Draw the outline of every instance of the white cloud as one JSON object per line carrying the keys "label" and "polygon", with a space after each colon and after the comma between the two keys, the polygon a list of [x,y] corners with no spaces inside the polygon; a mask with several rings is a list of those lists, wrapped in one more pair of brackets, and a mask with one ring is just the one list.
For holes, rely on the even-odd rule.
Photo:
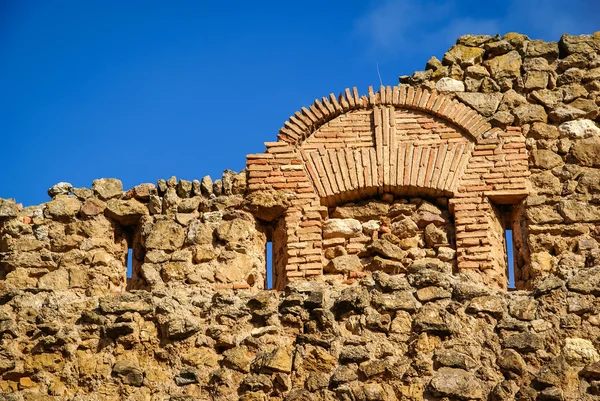
{"label": "white cloud", "polygon": [[[418,55],[442,52],[450,47],[459,36],[469,33],[476,34],[502,34],[512,31],[524,33],[535,39],[558,41],[562,33],[580,34],[592,32],[600,15],[600,7],[591,5],[598,0],[572,0],[567,9],[560,0],[528,0],[488,1],[476,10],[469,9],[468,3],[455,0],[385,0],[376,2],[370,10],[355,21],[355,32],[364,41],[368,52],[392,58],[405,54]],[[475,18],[473,10],[478,14]]]}
{"label": "white cloud", "polygon": [[416,1],[404,0],[387,0],[379,4],[357,20],[355,24],[355,31],[366,40],[369,52],[386,53],[391,56],[409,52],[413,54],[417,53],[426,52],[435,44],[446,48],[459,36],[466,33],[492,33],[499,28],[496,20],[477,20],[470,18],[456,17],[456,5],[454,0],[437,1],[433,0]]}

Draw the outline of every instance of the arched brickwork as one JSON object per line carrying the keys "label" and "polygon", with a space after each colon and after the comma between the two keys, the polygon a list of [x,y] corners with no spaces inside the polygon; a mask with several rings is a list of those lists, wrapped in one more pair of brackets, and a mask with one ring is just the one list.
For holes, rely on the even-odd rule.
{"label": "arched brickwork", "polygon": [[387,193],[406,196],[450,196],[450,209],[454,216],[456,231],[457,269],[486,283],[506,287],[506,257],[504,250],[501,216],[495,205],[517,203],[527,195],[526,178],[529,174],[525,141],[519,128],[508,127],[506,131],[491,127],[483,117],[465,105],[443,94],[409,86],[383,87],[376,93],[369,89],[369,96],[359,96],[356,88],[347,90],[337,98],[331,95],[293,115],[280,131],[277,142],[266,142],[267,152],[247,156],[249,191],[281,191],[291,201],[283,216],[286,246],[284,256],[277,267],[276,288],[282,288],[289,279],[323,275],[323,242],[322,223],[327,217],[327,207],[355,200],[370,198]]}

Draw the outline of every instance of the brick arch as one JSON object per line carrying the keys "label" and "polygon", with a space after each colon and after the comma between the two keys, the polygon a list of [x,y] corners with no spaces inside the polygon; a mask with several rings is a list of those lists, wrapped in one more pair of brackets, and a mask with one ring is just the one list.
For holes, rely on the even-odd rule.
{"label": "brick arch", "polygon": [[369,197],[386,192],[402,195],[452,196],[456,190],[461,176],[474,148],[474,140],[459,128],[436,116],[419,111],[388,105],[375,105],[371,109],[350,111],[332,119],[318,128],[298,146],[303,163],[322,204],[331,205],[351,200]]}
{"label": "brick arch", "polygon": [[415,88],[408,86],[382,87],[375,93],[371,86],[367,95],[359,96],[357,88],[347,89],[336,98],[333,94],[320,100],[316,99],[313,104],[298,111],[285,122],[278,135],[278,140],[284,141],[291,144],[299,145],[316,131],[319,127],[340,115],[353,110],[363,110],[370,109],[376,106],[391,106],[421,111],[442,118],[461,129],[476,142],[484,134],[492,128],[485,118],[469,107],[458,101],[436,91],[430,91],[425,88]]}
{"label": "brick arch", "polygon": [[247,155],[248,192],[277,191],[290,201],[277,223],[280,241],[284,241],[276,268],[276,287],[281,289],[288,280],[322,275],[324,266],[322,222],[328,217],[328,206],[387,193],[411,196],[421,195],[450,197],[450,211],[454,214],[458,271],[479,278],[482,282],[501,287],[506,287],[506,256],[500,251],[504,246],[500,218],[494,204],[515,204],[527,195],[526,178],[529,174],[525,141],[519,128],[509,127],[505,130],[491,127],[483,117],[465,105],[444,95],[424,89],[404,86],[395,88],[385,87],[375,94],[370,88],[368,96],[359,97],[356,89],[348,90],[337,99],[332,96],[303,109],[290,118],[280,132],[276,142],[266,142],[266,153]]}

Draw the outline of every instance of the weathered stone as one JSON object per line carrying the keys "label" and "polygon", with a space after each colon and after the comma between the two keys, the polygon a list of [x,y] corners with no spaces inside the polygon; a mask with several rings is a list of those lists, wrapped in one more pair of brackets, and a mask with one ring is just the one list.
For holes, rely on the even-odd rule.
{"label": "weathered stone", "polygon": [[325,221],[323,225],[323,234],[324,238],[348,238],[357,236],[362,233],[362,227],[361,223],[357,220],[348,218],[349,219],[339,219],[333,218]]}
{"label": "weathered stone", "polygon": [[111,199],[106,203],[105,215],[109,218],[113,219],[123,225],[136,225],[142,216],[149,215],[149,211],[144,204],[134,199],[123,200]]}
{"label": "weathered stone", "polygon": [[198,381],[197,373],[193,371],[189,370],[185,371],[183,371],[176,375],[174,379],[176,385],[179,386],[183,386],[195,383],[199,382]]}
{"label": "weathered stone", "polygon": [[108,200],[117,197],[121,197],[123,193],[123,187],[121,181],[117,179],[113,178],[102,178],[102,179],[93,180],[92,189],[99,198],[103,200]]}
{"label": "weathered stone", "polygon": [[263,367],[270,370],[275,372],[290,373],[292,369],[292,359],[291,355],[288,350],[283,347],[278,347],[266,356],[264,362]]}
{"label": "weathered stone", "polygon": [[553,175],[551,171],[543,171],[543,172],[532,174],[530,177],[530,181],[534,190],[539,195],[545,194],[554,195],[560,194],[562,190],[562,186],[560,181],[557,177]]}
{"label": "weathered stone", "polygon": [[483,55],[486,51],[484,49],[477,47],[466,46],[461,44],[457,44],[450,49],[444,56],[442,62],[446,65],[455,63],[460,65],[461,67],[470,66],[481,63]]}
{"label": "weathered stone", "polygon": [[218,179],[213,182],[213,194],[218,197],[219,196],[223,195],[223,185],[222,180]]}
{"label": "weathered stone", "polygon": [[505,34],[502,38],[503,40],[507,41],[516,47],[521,44],[525,41],[529,41],[529,37],[526,35],[515,32],[510,32]]}
{"label": "weathered stone", "polygon": [[560,104],[554,108],[550,111],[548,115],[550,120],[555,123],[561,123],[567,121],[574,120],[580,118],[586,117],[586,112],[575,107],[568,105]]}
{"label": "weathered stone", "polygon": [[564,200],[559,202],[558,207],[558,211],[564,218],[566,223],[581,222],[596,222],[600,221],[600,207],[582,202],[571,200]]}
{"label": "weathered stone", "polygon": [[146,248],[151,249],[174,250],[180,248],[183,244],[185,236],[184,229],[178,224],[170,220],[159,220],[154,223],[149,234],[145,240],[145,244]]}
{"label": "weathered stone", "polygon": [[481,382],[471,373],[458,369],[443,367],[438,370],[434,375],[429,385],[431,390],[434,395],[444,397],[444,396],[451,397],[462,400],[483,399],[484,395]]}
{"label": "weathered stone", "polygon": [[436,84],[436,89],[441,92],[464,92],[465,87],[463,82],[449,77],[444,77],[439,80]]}
{"label": "weathered stone", "polygon": [[558,89],[562,92],[564,102],[568,103],[581,97],[585,97],[588,95],[588,91],[586,89],[583,85],[576,83],[572,83],[574,84],[565,85]]}
{"label": "weathered stone", "polygon": [[488,117],[493,115],[497,110],[499,105],[502,98],[502,95],[498,93],[477,93],[466,92],[462,93],[457,93],[457,98],[471,107],[477,111],[484,116]]}
{"label": "weathered stone", "polygon": [[600,167],[600,136],[596,136],[588,138],[579,140],[574,142],[571,148],[571,152],[573,157],[583,166],[596,167]]}
{"label": "weathered stone", "polygon": [[48,195],[52,198],[53,198],[58,195],[68,195],[72,192],[73,188],[73,187],[70,183],[66,182],[59,182],[48,189]]}
{"label": "weathered stone", "polygon": [[382,216],[387,216],[390,208],[390,204],[383,202],[371,201],[369,202],[362,202],[358,204],[349,204],[337,207],[335,209],[331,214],[331,218],[349,219],[356,219],[362,221],[377,220]]}
{"label": "weathered stone", "polygon": [[[290,201],[287,194],[281,191],[257,191],[249,194],[246,198],[247,208],[257,218],[267,221],[272,221],[280,217],[290,204]],[[202,182],[204,184],[204,177]],[[210,193],[212,194],[212,189]]]}
{"label": "weathered stone", "polygon": [[143,385],[144,377],[144,373],[140,368],[130,361],[126,360],[119,360],[114,364],[112,371],[113,375],[120,377],[123,383],[134,386],[139,387]]}
{"label": "weathered stone", "polygon": [[524,85],[526,90],[544,89],[548,86],[549,78],[549,74],[544,71],[529,71],[524,78]]}
{"label": "weathered stone", "polygon": [[527,136],[537,139],[556,139],[560,136],[559,131],[555,126],[548,124],[540,122],[536,122],[531,125]]}
{"label": "weathered stone", "polygon": [[575,53],[588,53],[595,52],[595,49],[590,44],[588,39],[589,35],[575,36],[568,34],[563,34],[560,39],[558,43],[559,48],[562,53],[569,55]]}
{"label": "weathered stone", "polygon": [[531,152],[533,163],[533,167],[549,170],[561,165],[564,163],[561,157],[557,154],[549,150],[542,149],[538,149]]}
{"label": "weathered stone", "polygon": [[563,346],[562,352],[568,363],[575,365],[586,365],[600,360],[600,355],[590,340],[579,338],[566,338],[564,348]]}
{"label": "weathered stone", "polygon": [[357,379],[358,377],[356,370],[357,369],[350,366],[342,365],[337,368],[334,372],[332,376],[330,381],[333,386],[338,386],[345,383],[350,382]]}
{"label": "weathered stone", "polygon": [[538,303],[535,299],[528,298],[524,299],[513,301],[509,304],[509,310],[511,315],[521,320],[527,320],[529,321],[534,319],[537,311]]}
{"label": "weathered stone", "polygon": [[329,262],[324,268],[326,272],[335,274],[340,273],[346,274],[352,272],[357,271],[361,271],[363,268],[359,257],[355,255],[344,255],[336,257]]}
{"label": "weathered stone", "polygon": [[3,220],[15,217],[18,215],[17,205],[13,199],[4,199],[0,198],[0,220]]}
{"label": "weathered stone", "polygon": [[544,252],[536,252],[531,255],[531,268],[537,275],[544,274],[555,271],[556,264],[554,259],[548,252],[542,251]]}
{"label": "weathered stone", "polygon": [[529,221],[534,224],[548,224],[561,223],[564,219],[552,206],[544,205],[543,206],[531,207],[526,209],[526,215]]}
{"label": "weathered stone", "polygon": [[400,239],[403,239],[413,237],[418,233],[419,227],[412,219],[407,217],[403,217],[393,222],[391,228],[391,232]]}
{"label": "weathered stone", "polygon": [[137,199],[145,201],[149,200],[151,195],[157,195],[158,191],[156,185],[151,183],[143,183],[145,184],[140,184],[136,186],[130,190],[126,193],[129,197],[133,197]]}
{"label": "weathered stone", "polygon": [[211,197],[209,196],[213,194],[213,183],[211,177],[207,175],[203,177],[200,184],[201,190],[201,194],[205,196],[206,197]]}
{"label": "weathered stone", "polygon": [[475,368],[479,365],[473,358],[466,354],[452,349],[443,349],[435,351],[435,361],[442,366],[457,368],[465,370],[470,370]]}
{"label": "weathered stone", "polygon": [[178,181],[176,192],[177,190],[177,195],[181,198],[187,198],[191,196],[192,188],[192,182],[190,181],[184,180],[182,179]]}
{"label": "weathered stone", "polygon": [[563,95],[561,91],[557,90],[542,89],[540,90],[535,90],[531,93],[531,97],[540,103],[544,106],[549,108],[553,108],[560,104],[563,100]]}
{"label": "weathered stone", "polygon": [[514,50],[514,46],[509,42],[504,40],[495,41],[489,42],[484,45],[484,49],[486,50],[486,56],[489,58],[497,56],[508,53],[510,51]]}
{"label": "weathered stone", "polygon": [[521,57],[517,51],[512,51],[508,53],[491,59],[484,62],[484,64],[489,70],[493,79],[508,78],[515,78],[519,76],[522,63]]}
{"label": "weathered stone", "polygon": [[246,373],[250,371],[251,363],[251,354],[243,348],[233,348],[223,352],[224,359],[223,360],[223,364],[229,368],[242,372]]}
{"label": "weathered stone", "polygon": [[503,94],[502,100],[498,110],[505,111],[511,111],[522,105],[528,105],[527,99],[522,95],[518,93],[514,90],[510,89]]}
{"label": "weathered stone", "polygon": [[372,261],[370,268],[372,270],[381,271],[392,274],[397,274],[401,273],[406,272],[406,266],[401,262],[383,258],[379,256],[375,256]]}
{"label": "weathered stone", "polygon": [[99,215],[104,213],[105,208],[106,204],[102,201],[98,199],[92,198],[94,199],[87,199],[83,204],[81,208],[81,212],[83,216],[91,217]]}
{"label": "weathered stone", "polygon": [[386,240],[378,239],[369,246],[369,250],[377,254],[387,258],[400,261],[406,256],[406,252],[402,250],[399,246],[393,244]]}
{"label": "weathered stone", "polygon": [[504,312],[506,307],[503,299],[496,296],[484,296],[482,297],[476,297],[472,299],[467,307],[467,312],[474,313],[478,313],[483,312],[488,313],[498,318],[502,316]]}
{"label": "weathered stone", "polygon": [[487,120],[493,125],[501,127],[505,127],[513,123],[514,119],[514,117],[510,112],[506,111],[499,111]]}
{"label": "weathered stone", "polygon": [[512,113],[515,117],[515,122],[520,125],[537,122],[547,122],[548,117],[543,106],[537,105],[528,104],[524,104],[514,109]]}
{"label": "weathered stone", "polygon": [[341,363],[360,363],[369,360],[369,354],[367,350],[364,346],[346,346],[341,349],[339,358]]}
{"label": "weathered stone", "polygon": [[449,243],[448,238],[448,233],[445,231],[435,226],[435,224],[431,223],[425,227],[424,236],[425,241],[428,246],[433,248],[433,247],[441,245],[446,245]]}
{"label": "weathered stone", "polygon": [[502,369],[519,375],[523,374],[526,370],[527,366],[522,356],[518,353],[512,349],[504,349],[501,353],[497,360],[498,366]]}
{"label": "weathered stone", "polygon": [[226,221],[219,225],[215,231],[216,237],[222,241],[230,243],[240,243],[248,240],[254,230],[254,226],[252,221],[241,219],[236,219],[227,221]]}
{"label": "weathered stone", "polygon": [[499,38],[498,35],[494,36],[486,35],[481,35],[467,34],[461,36],[457,39],[456,44],[463,45],[471,47],[478,47],[492,40],[496,40]]}
{"label": "weathered stone", "polygon": [[537,350],[543,349],[543,339],[539,335],[532,333],[518,333],[507,336],[504,341],[504,346],[507,348],[512,348],[522,352],[533,352]]}
{"label": "weathered stone", "polygon": [[81,204],[79,200],[74,196],[66,195],[57,195],[52,201],[47,203],[46,206],[45,213],[48,217],[56,219],[73,219],[79,212],[81,208]]}
{"label": "weathered stone", "polygon": [[580,293],[585,294],[600,294],[600,268],[594,267],[595,268],[586,269],[577,271],[573,277],[568,281],[567,286],[569,290]]}
{"label": "weathered stone", "polygon": [[528,43],[527,47],[526,56],[529,57],[544,57],[548,59],[554,59],[558,58],[559,52],[559,48],[558,43],[554,42],[547,42],[540,40],[533,40]]}
{"label": "weathered stone", "polygon": [[372,301],[375,308],[381,311],[391,311],[402,310],[410,312],[414,312],[420,307],[419,303],[410,292],[403,291],[387,294],[377,294]]}

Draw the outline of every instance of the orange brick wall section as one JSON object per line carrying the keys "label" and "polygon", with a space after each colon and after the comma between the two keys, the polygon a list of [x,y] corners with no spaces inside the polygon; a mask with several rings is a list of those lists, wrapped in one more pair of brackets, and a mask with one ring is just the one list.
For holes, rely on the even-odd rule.
{"label": "orange brick wall section", "polygon": [[359,96],[356,88],[347,90],[337,98],[331,95],[298,112],[287,121],[278,136],[278,141],[266,143],[266,153],[247,155],[248,191],[282,190],[292,198],[291,205],[284,215],[287,259],[285,268],[286,280],[321,275],[323,266],[321,222],[327,218],[327,207],[355,200],[369,198],[385,193],[413,196],[449,196],[455,219],[457,246],[457,265],[460,272],[479,277],[484,283],[506,287],[505,260],[503,254],[492,251],[498,240],[498,218],[493,205],[518,203],[527,195],[526,178],[529,174],[525,141],[519,128],[510,127],[505,131],[491,127],[483,117],[465,105],[442,94],[408,86],[383,87],[376,93],[370,88],[368,96]]}

